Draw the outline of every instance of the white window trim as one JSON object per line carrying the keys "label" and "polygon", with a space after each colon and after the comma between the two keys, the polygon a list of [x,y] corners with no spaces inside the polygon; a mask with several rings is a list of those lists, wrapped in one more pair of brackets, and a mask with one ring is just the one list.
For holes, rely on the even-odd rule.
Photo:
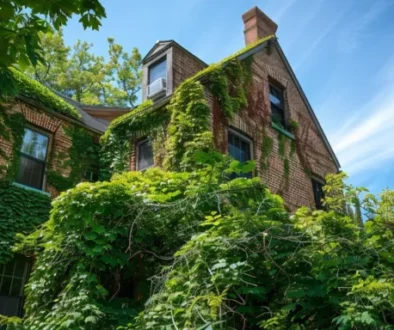
{"label": "white window trim", "polygon": [[140,145],[147,142],[151,142],[149,138],[146,138],[141,140],[136,143],[136,168],[138,171],[142,171],[142,172],[148,169],[153,167],[154,165],[154,164],[152,165],[141,169],[139,166],[139,151]]}
{"label": "white window trim", "polygon": [[[253,140],[250,138],[245,134],[234,129],[230,127],[228,127],[228,133],[235,135],[246,142],[248,142],[250,147],[250,151],[251,159],[249,160],[254,160],[254,147]],[[229,144],[228,140],[227,142],[227,146]],[[227,149],[227,154],[228,152],[228,147]]]}

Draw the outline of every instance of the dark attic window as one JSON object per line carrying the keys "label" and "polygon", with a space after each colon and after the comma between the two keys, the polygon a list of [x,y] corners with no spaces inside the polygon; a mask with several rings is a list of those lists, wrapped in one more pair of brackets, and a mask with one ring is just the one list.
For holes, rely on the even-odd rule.
{"label": "dark attic window", "polygon": [[269,96],[271,108],[271,117],[273,122],[277,125],[284,129],[286,128],[285,117],[284,93],[284,89],[279,87],[278,86],[271,83],[270,82],[269,88],[270,94]]}

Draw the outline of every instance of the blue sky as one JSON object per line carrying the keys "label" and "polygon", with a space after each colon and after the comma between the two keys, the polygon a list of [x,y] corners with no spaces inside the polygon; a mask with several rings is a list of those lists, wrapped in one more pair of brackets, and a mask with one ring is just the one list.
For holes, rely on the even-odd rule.
{"label": "blue sky", "polygon": [[78,38],[93,43],[95,53],[105,56],[107,51],[106,37],[112,37],[130,51],[135,45],[144,56],[157,40],[174,39],[209,64],[215,62],[244,47],[242,14],[256,4],[279,25],[277,36],[341,163],[343,168],[350,176],[353,184],[366,186],[375,193],[385,188],[394,188],[394,0],[192,0],[142,1],[120,0],[101,0],[108,13],[99,32],[82,29],[75,18],[64,30],[66,43],[71,46]]}

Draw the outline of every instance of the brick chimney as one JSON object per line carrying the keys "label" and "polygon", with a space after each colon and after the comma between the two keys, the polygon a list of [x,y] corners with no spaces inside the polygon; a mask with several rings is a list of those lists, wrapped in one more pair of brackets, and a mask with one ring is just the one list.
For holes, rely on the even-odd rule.
{"label": "brick chimney", "polygon": [[276,33],[278,27],[276,23],[274,22],[264,13],[256,6],[255,6],[244,14],[242,16],[244,23],[245,28],[244,32],[246,45],[253,43],[260,39]]}

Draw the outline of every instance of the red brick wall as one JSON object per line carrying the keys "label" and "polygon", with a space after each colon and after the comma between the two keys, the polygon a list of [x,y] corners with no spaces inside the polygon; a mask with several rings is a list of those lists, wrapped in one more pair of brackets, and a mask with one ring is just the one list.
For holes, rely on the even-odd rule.
{"label": "red brick wall", "polygon": [[190,77],[202,70],[207,66],[195,57],[189,53],[184,50],[174,46],[173,49],[172,59],[173,61],[173,91],[175,91],[178,86],[185,80]]}
{"label": "red brick wall", "polygon": [[[320,134],[309,113],[302,97],[286,66],[275,47],[271,46],[270,51],[264,50],[254,55],[252,86],[248,94],[249,104],[231,123],[227,122],[216,100],[206,91],[206,98],[211,108],[211,125],[216,146],[222,153],[227,153],[227,128],[231,126],[244,133],[253,140],[253,157],[257,162],[256,175],[260,176],[262,180],[273,192],[281,195],[284,199],[287,207],[292,211],[301,206],[315,207],[311,181],[311,174],[318,177],[323,178],[329,173],[337,172],[338,170],[327,149]],[[269,99],[269,83],[271,79],[285,88],[286,121],[295,120],[301,125],[296,134],[296,142],[297,150],[292,157],[288,157],[290,165],[290,173],[287,180],[284,174],[284,163],[278,151],[278,131],[271,127],[271,113]],[[188,53],[174,46],[173,57],[174,90],[186,79],[204,68],[203,64]],[[262,153],[263,126],[267,135],[273,138],[274,143],[273,149],[268,158],[268,169],[261,169]],[[130,170],[135,170],[135,148],[133,148],[130,163]],[[290,140],[286,138],[286,147],[285,154],[289,156]],[[160,162],[155,162],[155,166],[160,166]]]}
{"label": "red brick wall", "polygon": [[[18,112],[23,113],[26,120],[26,125],[45,132],[50,136],[50,144],[47,159],[48,160],[47,169],[55,170],[58,173],[64,176],[68,176],[71,169],[67,167],[60,166],[57,164],[62,162],[57,157],[62,154],[67,155],[68,151],[72,144],[70,137],[64,132],[63,128],[71,125],[71,123],[27,104],[20,101],[17,101],[7,107],[7,112],[12,113]],[[0,137],[0,148],[9,156],[12,150],[12,141],[6,141]],[[54,187],[46,183],[44,178],[45,186],[45,191],[50,192],[52,197],[56,197],[58,193]],[[0,165],[7,165],[7,161],[0,157]]]}
{"label": "red brick wall", "polygon": [[[310,175],[307,172],[319,177],[324,178],[326,174],[337,172],[338,170],[328,151],[319,132],[310,115],[298,89],[275,47],[271,47],[269,54],[264,50],[254,55],[252,88],[249,93],[249,106],[240,113],[231,123],[227,123],[224,119],[221,111],[217,105],[213,106],[212,124],[214,128],[215,143],[222,152],[227,152],[227,127],[231,126],[249,136],[253,141],[253,156],[257,163],[257,173],[273,192],[281,194],[290,210],[294,210],[296,207],[303,206],[315,207]],[[290,174],[286,184],[283,161],[280,156],[278,150],[278,131],[271,127],[269,93],[269,80],[273,80],[285,87],[285,105],[287,120],[294,120],[301,124],[296,134],[296,140],[297,150],[292,157],[288,157],[290,164]],[[274,142],[273,150],[268,158],[268,170],[261,169],[263,126],[267,135],[273,138]],[[286,141],[285,155],[289,155],[290,141]]]}

